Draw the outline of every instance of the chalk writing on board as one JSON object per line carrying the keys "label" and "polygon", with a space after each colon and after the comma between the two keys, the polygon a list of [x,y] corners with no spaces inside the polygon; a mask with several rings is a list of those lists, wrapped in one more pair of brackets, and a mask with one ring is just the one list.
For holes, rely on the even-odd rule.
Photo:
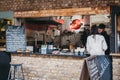
{"label": "chalk writing on board", "polygon": [[9,52],[15,52],[19,49],[24,50],[26,49],[26,39],[25,32],[25,28],[21,26],[8,26],[7,30],[6,31],[6,51]]}
{"label": "chalk writing on board", "polygon": [[97,58],[92,57],[94,58],[87,59],[87,61],[88,69],[91,80],[100,80],[100,76],[97,64],[96,59]]}
{"label": "chalk writing on board", "polygon": [[106,69],[109,65],[109,60],[108,62],[107,58],[104,58],[103,63],[100,64],[101,68],[100,75],[101,77],[103,75]]}

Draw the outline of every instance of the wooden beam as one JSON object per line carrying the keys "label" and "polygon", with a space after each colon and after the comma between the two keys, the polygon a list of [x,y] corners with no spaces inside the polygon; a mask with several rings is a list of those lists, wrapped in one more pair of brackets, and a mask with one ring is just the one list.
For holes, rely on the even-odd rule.
{"label": "wooden beam", "polygon": [[99,14],[106,14],[104,13],[109,14],[110,13],[110,9],[108,6],[106,9],[102,9],[96,8],[94,9],[89,7],[87,8],[78,8],[64,9],[49,10],[34,11],[23,11],[19,12],[21,11],[17,12],[14,12],[14,16],[15,18],[19,17],[23,18],[32,17],[39,17],[54,16],[65,16],[80,15],[84,15]]}

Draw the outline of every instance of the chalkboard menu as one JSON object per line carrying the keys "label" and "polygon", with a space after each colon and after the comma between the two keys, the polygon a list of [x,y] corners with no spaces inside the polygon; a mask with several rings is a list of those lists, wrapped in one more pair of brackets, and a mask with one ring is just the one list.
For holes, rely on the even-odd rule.
{"label": "chalkboard menu", "polygon": [[100,76],[98,66],[97,60],[95,56],[93,56],[88,58],[87,57],[86,61],[89,74],[90,78],[90,80],[100,80]]}
{"label": "chalkboard menu", "polygon": [[[98,62],[98,67],[101,79],[104,80],[112,80],[112,58],[110,56],[104,55],[106,56],[96,56],[96,58]],[[106,76],[107,76],[107,77],[106,78]]]}
{"label": "chalkboard menu", "polygon": [[25,31],[25,27],[19,26],[8,26],[6,30],[6,51],[9,52],[16,52],[18,50],[22,50],[22,51],[26,50],[26,40]]}
{"label": "chalkboard menu", "polygon": [[80,80],[112,80],[112,58],[111,57],[106,55],[101,55],[103,56],[91,56],[85,59],[84,62],[82,72],[81,70]]}

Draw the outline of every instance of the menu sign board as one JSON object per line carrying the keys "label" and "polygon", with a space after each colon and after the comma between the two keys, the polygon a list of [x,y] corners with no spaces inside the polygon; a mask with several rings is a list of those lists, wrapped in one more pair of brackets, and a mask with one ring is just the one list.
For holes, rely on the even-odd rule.
{"label": "menu sign board", "polygon": [[98,64],[96,58],[97,60],[96,56],[91,56],[87,58],[84,60],[84,61],[81,73],[80,78],[80,80],[101,80],[100,73],[99,74]]}
{"label": "menu sign board", "polygon": [[[96,57],[99,65],[98,66],[99,71],[101,79],[104,80],[112,80],[112,58],[110,56],[104,55],[106,56],[98,56]],[[107,76],[107,77],[106,78],[106,76]]]}
{"label": "menu sign board", "polygon": [[26,40],[25,31],[25,27],[21,26],[8,26],[6,30],[6,51],[9,52],[16,52],[18,50],[22,50],[22,51],[26,50]]}
{"label": "menu sign board", "polygon": [[90,76],[90,80],[100,80],[100,76],[98,66],[97,60],[95,56],[94,56],[87,58],[86,61],[88,69],[89,74]]}
{"label": "menu sign board", "polygon": [[102,55],[100,56],[91,56],[85,59],[83,65],[82,71],[80,76],[80,80],[112,80],[112,58],[110,56]]}

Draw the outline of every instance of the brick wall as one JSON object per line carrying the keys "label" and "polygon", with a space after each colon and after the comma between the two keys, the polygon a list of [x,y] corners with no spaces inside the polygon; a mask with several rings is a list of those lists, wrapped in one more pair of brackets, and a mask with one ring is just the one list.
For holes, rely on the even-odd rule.
{"label": "brick wall", "polygon": [[119,4],[120,2],[120,0],[101,0],[103,1],[99,0],[0,0],[0,10],[9,10],[18,11],[22,11],[26,10],[24,11],[30,10],[28,11],[37,10],[43,10],[58,9],[71,8],[75,8],[90,7],[96,7],[98,6],[104,8],[107,6],[109,6],[111,4]]}
{"label": "brick wall", "polygon": [[113,63],[112,61],[113,69],[112,68],[113,71],[113,80],[120,80],[120,57],[113,57]]}
{"label": "brick wall", "polygon": [[62,56],[64,57],[60,56],[47,56],[47,55],[43,57],[40,57],[43,55],[37,55],[39,56],[34,55],[30,56],[20,56],[20,55],[18,56],[12,55],[12,63],[23,63],[23,67],[25,76],[25,80],[79,80],[80,76],[80,74],[83,62],[83,59],[78,57],[71,57],[65,56],[67,57]]}

